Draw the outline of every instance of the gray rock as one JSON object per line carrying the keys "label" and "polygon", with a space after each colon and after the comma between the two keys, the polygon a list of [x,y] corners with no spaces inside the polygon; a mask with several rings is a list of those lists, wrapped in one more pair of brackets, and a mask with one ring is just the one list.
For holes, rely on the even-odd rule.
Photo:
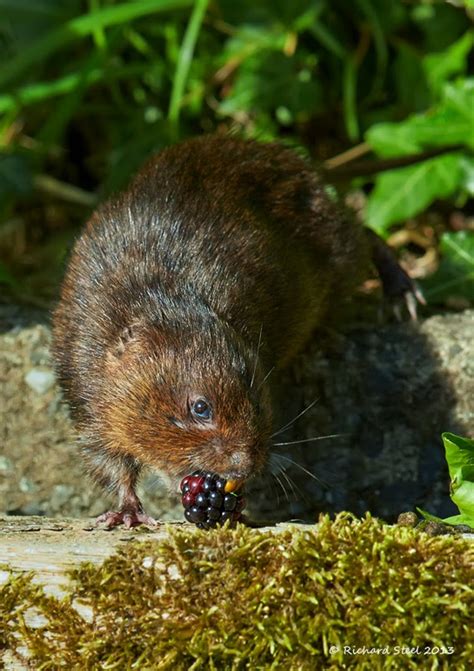
{"label": "gray rock", "polygon": [[[444,517],[453,513],[441,434],[444,430],[465,435],[474,435],[474,310],[431,317],[416,324],[406,323],[361,329],[342,335],[318,336],[279,382],[280,409],[275,419],[275,427],[282,427],[316,399],[320,400],[286,431],[275,437],[275,442],[308,441],[273,448],[284,474],[278,471],[278,464],[248,486],[249,509],[262,519],[304,519],[312,522],[320,512],[333,512],[343,509],[362,514],[367,510],[391,521],[403,510],[413,510],[417,506]],[[24,381],[32,371],[31,361],[46,361],[50,338],[48,327],[19,320],[19,325],[0,334],[0,378],[7,383],[0,385],[0,424],[5,427],[0,466],[0,501],[3,510],[34,510],[35,506],[47,515],[92,516],[114,507],[117,503],[93,486],[85,474],[66,407],[58,401],[59,393],[48,367],[38,369],[47,374],[42,393]],[[182,511],[178,496],[152,473],[143,479],[142,496],[148,513],[167,519],[182,519]],[[7,321],[9,328],[17,312],[10,310]]]}
{"label": "gray rock", "polygon": [[19,482],[19,488],[21,492],[26,493],[32,492],[35,491],[36,487],[34,482],[32,482],[29,478],[25,477],[21,477],[20,481]]}
{"label": "gray rock", "polygon": [[[368,511],[392,521],[397,513],[420,506],[435,514],[449,515],[456,511],[449,497],[449,481],[441,435],[445,431],[472,436],[474,432],[474,379],[471,368],[474,357],[474,310],[432,317],[416,324],[405,323],[349,333],[321,351],[316,342],[300,357],[294,369],[283,382],[284,388],[301,399],[302,408],[318,397],[320,401],[300,419],[287,434],[279,437],[283,442],[339,433],[339,438],[303,443],[281,453],[299,463],[287,471],[286,476],[293,480],[300,499],[306,499],[306,515],[310,520],[321,511],[351,510],[359,514]],[[309,477],[303,468],[329,483],[329,489]],[[278,505],[289,516],[292,506]],[[263,507],[271,514],[271,507],[260,502]]]}
{"label": "gray rock", "polygon": [[13,469],[13,465],[12,461],[4,456],[0,456],[0,471],[10,471]]}
{"label": "gray rock", "polygon": [[32,368],[25,376],[25,383],[38,394],[44,394],[55,385],[55,377],[53,371],[37,368]]}
{"label": "gray rock", "polygon": [[50,501],[51,507],[56,510],[60,510],[63,505],[69,501],[74,494],[75,490],[73,486],[69,485],[60,484],[53,487]]}

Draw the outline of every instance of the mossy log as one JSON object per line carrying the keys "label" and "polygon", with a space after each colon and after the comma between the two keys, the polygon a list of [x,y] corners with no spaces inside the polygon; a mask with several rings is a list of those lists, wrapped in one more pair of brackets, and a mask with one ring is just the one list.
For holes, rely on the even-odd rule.
{"label": "mossy log", "polygon": [[[46,518],[38,516],[0,516],[0,585],[6,581],[10,571],[16,574],[33,571],[35,575],[34,581],[42,584],[50,594],[60,594],[68,571],[77,568],[84,562],[99,565],[119,549],[131,544],[146,541],[162,541],[170,536],[172,530],[196,531],[196,526],[183,522],[158,522],[156,529],[141,526],[130,529],[122,527],[108,530],[96,525],[94,519]],[[254,531],[280,533],[292,528],[302,531],[306,529],[314,529],[314,525],[281,523],[270,526],[262,526]],[[474,533],[461,535],[474,543]]]}
{"label": "mossy log", "polygon": [[[52,596],[60,594],[68,571],[77,567],[83,562],[89,562],[97,565],[128,544],[144,541],[161,541],[168,537],[172,529],[195,530],[194,526],[183,522],[159,523],[155,529],[144,527],[136,527],[129,530],[122,527],[109,530],[96,526],[94,519],[47,518],[36,516],[0,516],[0,585],[5,583],[11,570],[15,574],[33,571],[35,575],[35,582],[41,583]],[[288,525],[280,524],[273,527],[263,527],[258,531],[273,530],[277,532],[286,529]],[[298,525],[302,528],[312,525]]]}
{"label": "mossy log", "polygon": [[[65,573],[85,561],[99,564],[114,552],[118,544],[132,541],[139,537],[161,539],[166,532],[165,525],[159,525],[155,531],[133,529],[108,531],[96,528],[92,520],[63,518],[47,518],[36,516],[9,516],[0,518],[0,566],[4,569],[8,568],[16,573],[35,571],[36,579],[54,593],[64,581]],[[9,571],[3,570],[0,574],[0,584],[6,580]]]}
{"label": "mossy log", "polygon": [[160,525],[154,530],[141,529],[104,531],[83,520],[0,517],[0,560],[3,564],[0,586],[0,667],[9,669],[150,669],[164,671],[266,669],[289,668],[304,671],[345,668],[370,669],[424,668],[428,669],[471,668],[474,651],[472,636],[474,604],[474,544],[456,535],[433,536],[408,526],[390,526],[368,515],[361,519],[343,512],[333,520],[321,515],[318,525],[284,525],[256,530],[241,525],[205,532],[184,524]]}

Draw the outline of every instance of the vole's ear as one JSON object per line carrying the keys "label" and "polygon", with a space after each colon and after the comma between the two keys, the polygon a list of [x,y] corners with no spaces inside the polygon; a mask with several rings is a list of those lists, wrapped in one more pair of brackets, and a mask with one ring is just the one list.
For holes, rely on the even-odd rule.
{"label": "vole's ear", "polygon": [[137,344],[145,330],[145,323],[141,320],[136,320],[121,329],[115,342],[109,350],[109,356],[113,358],[118,359],[122,357],[126,351],[131,350]]}

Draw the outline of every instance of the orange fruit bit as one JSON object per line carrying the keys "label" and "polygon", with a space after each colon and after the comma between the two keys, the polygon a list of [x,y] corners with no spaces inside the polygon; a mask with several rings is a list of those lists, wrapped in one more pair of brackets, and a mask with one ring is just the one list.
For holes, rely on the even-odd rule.
{"label": "orange fruit bit", "polygon": [[228,480],[226,483],[225,487],[225,491],[226,493],[230,493],[238,489],[241,485],[241,481],[237,480]]}

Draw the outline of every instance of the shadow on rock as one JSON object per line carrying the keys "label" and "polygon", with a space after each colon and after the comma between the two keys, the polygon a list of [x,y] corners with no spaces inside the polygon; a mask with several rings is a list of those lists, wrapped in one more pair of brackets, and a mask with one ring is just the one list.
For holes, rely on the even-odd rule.
{"label": "shadow on rock", "polygon": [[[334,434],[338,437],[275,448],[281,467],[287,469],[284,474],[276,468],[273,489],[267,484],[262,493],[257,490],[248,499],[256,498],[255,513],[273,519],[299,519],[313,522],[319,512],[352,511],[359,515],[368,511],[389,521],[394,521],[400,512],[420,507],[443,517],[458,512],[449,497],[449,480],[440,433],[447,431],[467,435],[473,431],[472,401],[474,394],[473,311],[434,317],[418,324],[407,323],[388,326],[375,330],[354,332],[345,337],[331,335],[331,343],[323,352],[314,345],[298,361],[286,380],[283,404],[281,390],[279,396],[280,407],[287,407],[290,399],[293,417],[315,400],[320,399],[286,432],[278,436],[277,442],[289,442]],[[292,415],[282,412],[282,425]]]}

